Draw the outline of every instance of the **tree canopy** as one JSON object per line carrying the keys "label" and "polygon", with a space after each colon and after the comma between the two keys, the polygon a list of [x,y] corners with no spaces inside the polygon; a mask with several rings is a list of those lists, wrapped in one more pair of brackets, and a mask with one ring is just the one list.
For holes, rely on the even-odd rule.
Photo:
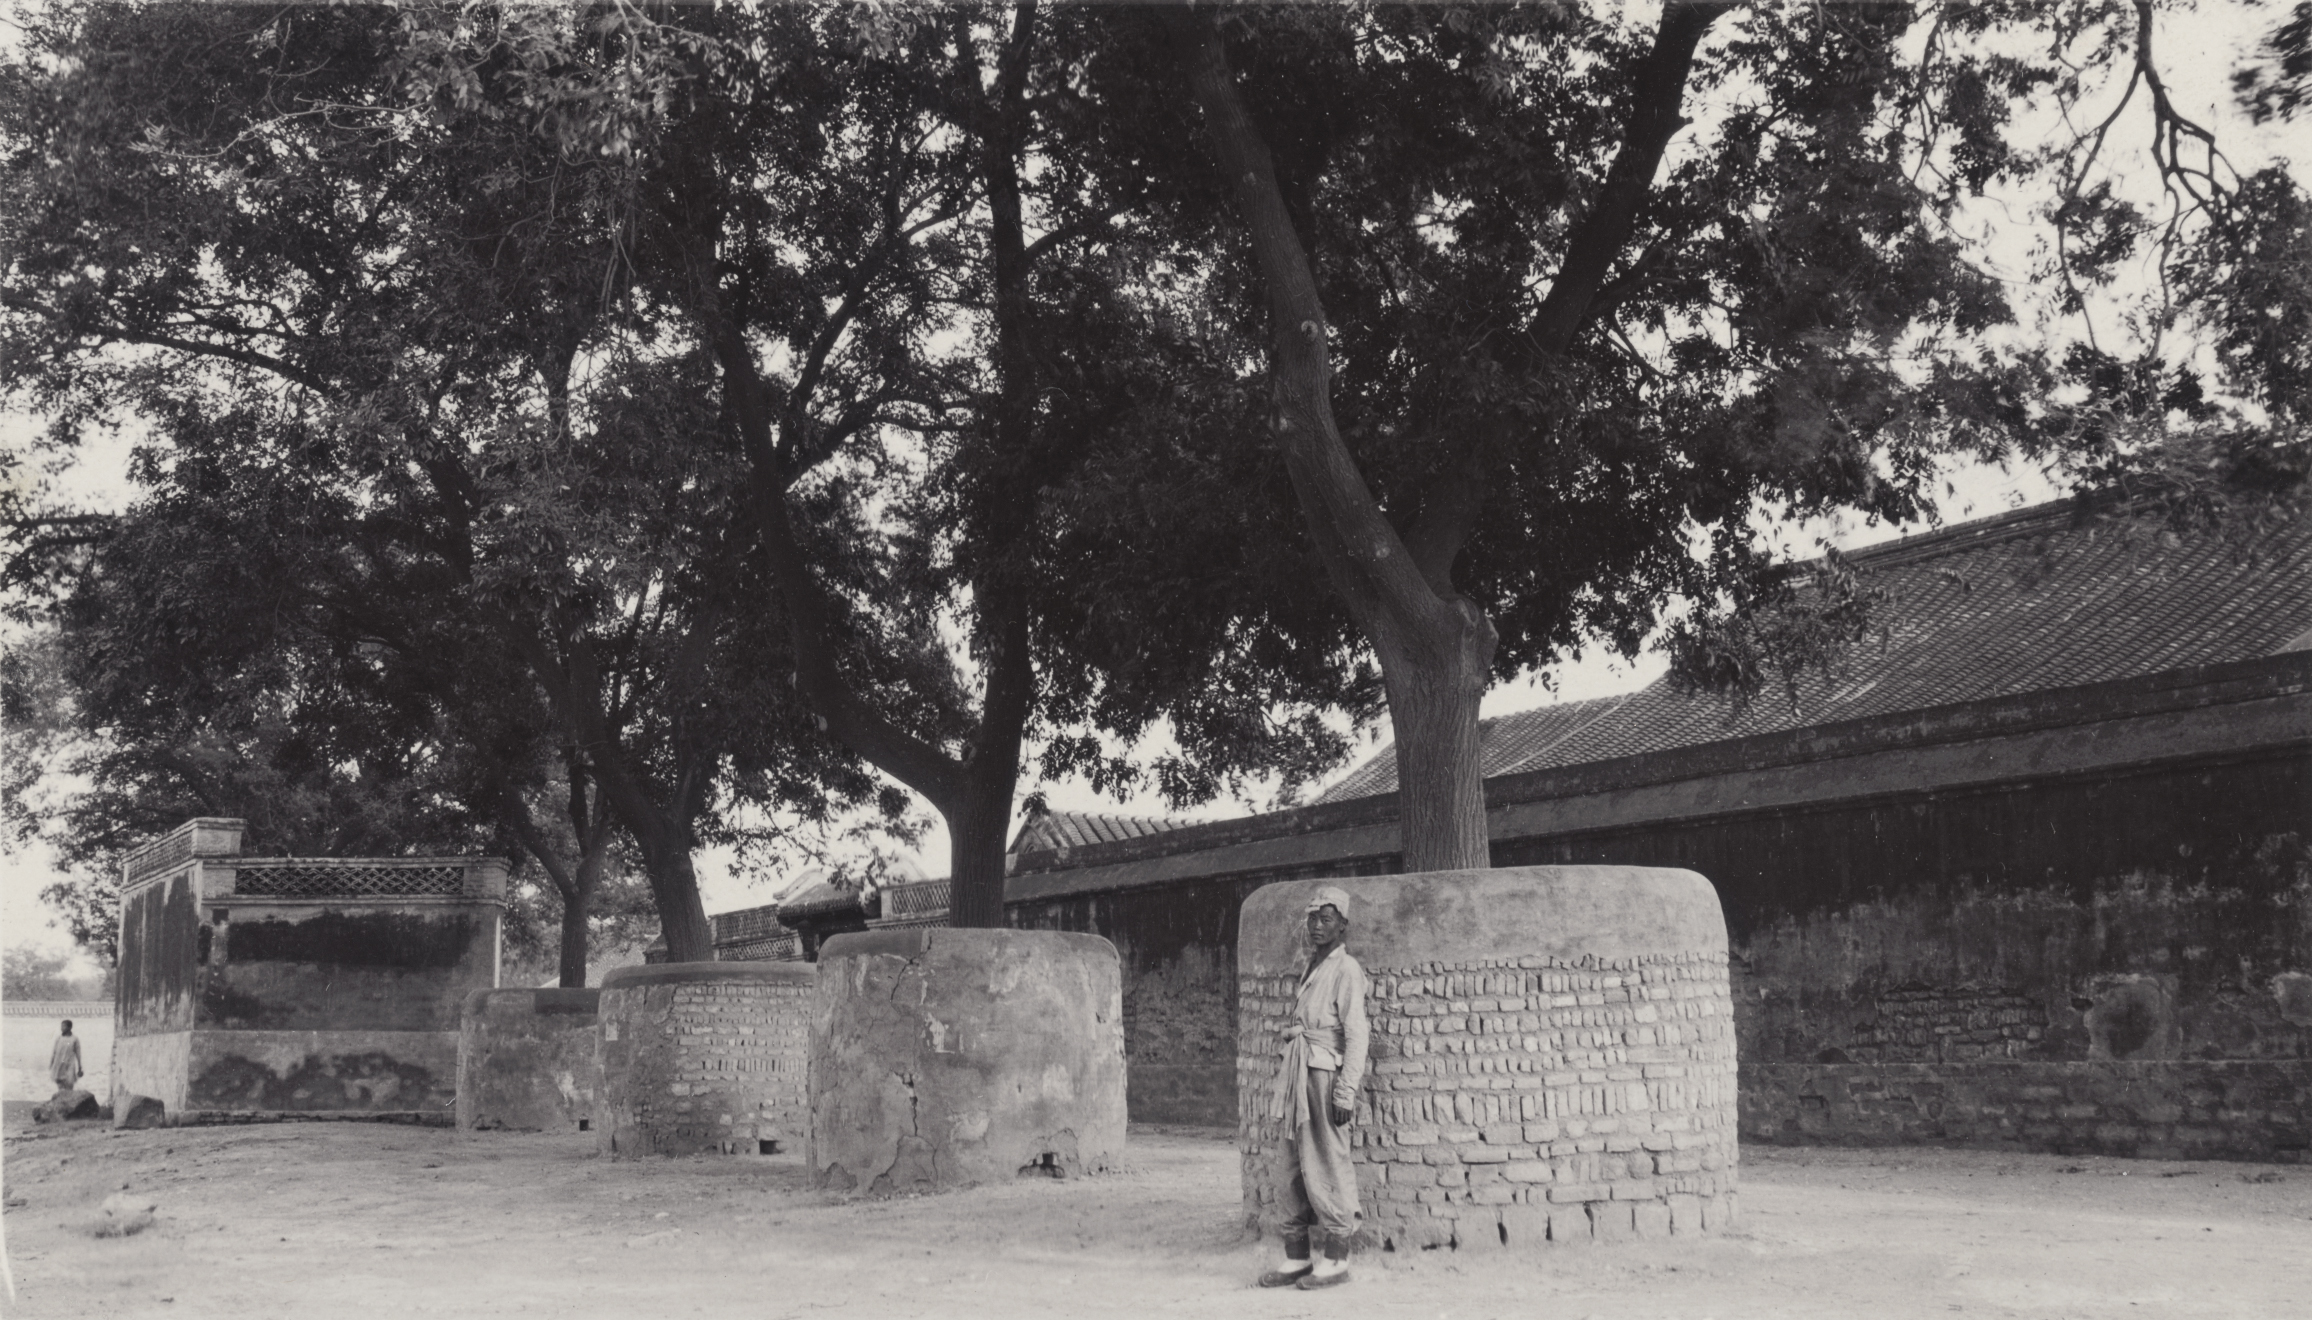
{"label": "tree canopy", "polygon": [[[382,755],[426,728],[513,787],[460,800],[495,829],[537,830],[521,792],[566,792],[573,879],[607,811],[643,859],[676,958],[707,956],[691,852],[756,802],[819,819],[852,802],[903,815],[902,783],[948,819],[956,921],[1000,923],[1004,838],[1029,747],[1044,772],[1198,802],[1258,776],[1304,781],[1346,753],[1334,714],[1393,716],[1409,867],[1486,864],[1476,711],[1488,684],[1597,643],[1631,654],[1663,625],[1691,682],[1744,689],[1857,633],[1874,598],[1831,566],[1809,604],[1767,552],[1761,515],[1927,516],[1949,460],[2027,458],[2206,517],[2249,495],[2296,508],[2305,479],[2308,205],[2285,164],[2239,174],[2168,90],[2150,1],[1820,6],[1676,0],[1663,6],[940,6],[228,8],[80,3],[45,12],[0,76],[10,153],[0,370],[59,442],[128,413],[153,427],[138,476],[154,503],[120,525],[19,508],[18,591],[62,570],[121,637],[78,681],[142,694],[106,710],[335,720]],[[2300,110],[2301,16],[2243,66],[2237,92],[2255,116]],[[218,589],[299,617],[312,646],[187,612]],[[2146,188],[2117,177],[2119,140],[2148,141]],[[1177,750],[1132,754],[1157,729]]]}
{"label": "tree canopy", "polygon": [[[689,409],[696,356],[626,351],[617,306],[596,296],[617,234],[548,224],[555,207],[582,208],[584,183],[526,123],[420,136],[400,83],[406,29],[395,12],[96,6],[50,13],[33,45],[52,61],[8,70],[14,179],[6,365],[61,433],[127,412],[151,428],[136,476],[153,497],[126,519],[53,537],[36,520],[20,573],[66,569],[75,582],[62,613],[111,630],[112,645],[85,652],[84,686],[122,694],[82,707],[82,718],[131,747],[168,741],[131,717],[216,717],[242,674],[283,717],[312,717],[311,686],[287,656],[321,654],[336,674],[434,722],[432,746],[482,763],[461,796],[468,814],[506,838],[547,734],[637,847],[675,957],[712,956],[690,856],[701,839],[742,834],[738,804],[774,804],[820,819],[846,802],[904,807],[816,731],[771,672],[784,646],[773,617],[744,605],[760,558],[731,528],[733,466],[714,444],[669,443],[714,427]],[[408,744],[372,728],[335,748]]]}
{"label": "tree canopy", "polygon": [[[1689,677],[1756,682],[1755,666],[1723,669],[1710,607],[1788,603],[1787,573],[1762,554],[1754,510],[1810,515],[1841,507],[1898,523],[1929,513],[1942,459],[2030,457],[2108,484],[2191,472],[2205,487],[2302,484],[2305,435],[2286,331],[2304,315],[2302,190],[2280,166],[2242,178],[2166,90],[2149,0],[2133,4],[1780,6],[1673,0],[1655,14],[1572,6],[1166,9],[1147,20],[1179,72],[1118,61],[1119,94],[1181,109],[1116,119],[1151,133],[1142,159],[1163,161],[1193,112],[1210,152],[1170,176],[1179,223],[1211,232],[1215,303],[1266,334],[1270,426],[1331,581],[1381,661],[1396,727],[1407,867],[1418,870],[1487,864],[1476,711],[1487,684],[1593,637],[1630,652],[1679,599],[1703,608],[1675,637]],[[1987,222],[2007,193],[2035,189],[2043,246],[2033,274],[2060,290],[2052,312],[2082,320],[2148,264],[2152,297],[2126,309],[2146,331],[2131,347],[2034,343],[1987,245],[2018,234]],[[2108,137],[2123,124],[2146,139],[2156,196],[2139,203],[2113,182]],[[1833,643],[1854,626],[1834,618],[1789,639]],[[2216,343],[2215,361],[2161,338]],[[1850,593],[1829,602],[1826,618],[1866,600]]]}

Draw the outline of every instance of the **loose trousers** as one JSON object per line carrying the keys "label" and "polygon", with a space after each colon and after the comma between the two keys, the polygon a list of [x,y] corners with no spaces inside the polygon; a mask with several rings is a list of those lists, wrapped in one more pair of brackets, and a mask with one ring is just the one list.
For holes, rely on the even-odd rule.
{"label": "loose trousers", "polygon": [[1312,1227],[1321,1234],[1327,1257],[1345,1259],[1361,1213],[1356,1176],[1346,1132],[1332,1124],[1329,1109],[1335,1075],[1334,1070],[1309,1068],[1306,1092],[1307,1113],[1300,1115],[1296,1132],[1278,1144],[1272,1168],[1273,1185],[1285,1216],[1281,1232],[1287,1257],[1302,1260],[1309,1257]]}

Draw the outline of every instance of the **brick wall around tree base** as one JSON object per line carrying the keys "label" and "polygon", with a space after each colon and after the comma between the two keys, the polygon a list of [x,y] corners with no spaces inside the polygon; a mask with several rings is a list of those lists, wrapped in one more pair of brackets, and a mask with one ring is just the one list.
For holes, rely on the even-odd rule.
{"label": "brick wall around tree base", "polygon": [[[1735,1054],[1723,918],[1709,882],[1692,872],[1626,867],[1528,867],[1357,878],[1341,882],[1351,904],[1349,949],[1370,976],[1371,1069],[1350,1134],[1368,1245],[1386,1249],[1535,1250],[1566,1243],[1713,1232],[1733,1223],[1736,1201]],[[1246,1222],[1274,1232],[1288,1207],[1277,1155],[1288,1131],[1274,1109],[1286,1022],[1293,1020],[1305,954],[1305,907],[1320,881],[1266,886],[1242,905],[1238,1003],[1239,1141]]]}
{"label": "brick wall around tree base", "polygon": [[1926,1144],[2163,1159],[2231,1159],[2291,1163],[2312,1162],[2312,1059],[2189,1061],[1970,1062],[1955,1064],[1748,1064],[1740,1067],[1741,1139],[1780,1145],[1867,1145]]}

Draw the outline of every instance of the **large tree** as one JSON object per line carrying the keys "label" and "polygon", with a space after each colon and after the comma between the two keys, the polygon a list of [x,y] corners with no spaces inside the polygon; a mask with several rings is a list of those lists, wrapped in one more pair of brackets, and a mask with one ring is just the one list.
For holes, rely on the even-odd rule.
{"label": "large tree", "polygon": [[[473,97],[476,113],[560,98],[585,109],[542,125],[571,148],[613,137],[612,168],[629,170],[636,306],[714,354],[717,408],[747,463],[747,508],[787,625],[796,687],[835,737],[931,802],[949,824],[953,922],[1001,925],[1005,842],[1029,737],[1047,738],[1047,769],[1122,783],[1139,768],[1105,749],[1102,732],[1129,739],[1166,718],[1182,749],[1155,769],[1175,800],[1199,799],[1245,771],[1308,772],[1343,748],[1312,712],[1365,690],[1335,638],[1235,627],[1259,599],[1295,609],[1288,566],[1263,555],[1215,494],[1249,470],[1201,427],[1232,406],[1224,341],[1145,290],[1136,189],[1088,168],[1102,138],[1075,76],[1109,34],[1096,12],[1022,5],[885,14],[845,10],[686,11],[618,46],[561,38],[550,61],[504,63],[502,52],[554,43],[553,21],[512,19],[448,47],[436,81]],[[622,95],[636,63],[674,75],[649,109]],[[1205,482],[1202,501],[1176,497],[1189,470]],[[846,582],[841,567],[864,557],[878,571]],[[694,52],[693,62],[645,60],[653,52]]]}
{"label": "large tree", "polygon": [[[12,383],[50,416],[61,440],[107,416],[135,415],[153,427],[145,483],[260,538],[270,525],[229,514],[263,507],[300,552],[259,583],[347,646],[381,648],[414,675],[471,746],[485,746],[502,703],[456,700],[457,684],[511,667],[543,701],[600,803],[641,855],[674,958],[712,957],[691,854],[733,803],[778,802],[821,816],[841,799],[897,804],[811,727],[764,665],[784,651],[775,616],[744,604],[761,559],[733,516],[735,471],[695,407],[697,355],[650,352],[602,289],[622,269],[617,225],[563,223],[568,212],[599,218],[606,195],[521,119],[459,118],[454,132],[405,89],[411,30],[397,11],[85,5],[49,10],[4,74],[12,142],[4,360]],[[519,834],[518,814],[504,801],[494,818]]]}
{"label": "large tree", "polygon": [[[1633,651],[1672,599],[1782,601],[1750,518],[1761,507],[1809,515],[1840,507],[1903,522],[1927,512],[1943,456],[2058,458],[2110,476],[2158,467],[2151,432],[2216,430],[2234,469],[2266,469],[2272,441],[2301,450],[2300,417],[2252,359],[2274,282],[2229,323],[2243,370],[2203,391],[2189,352],[2019,346],[2015,300],[1986,257],[1987,196],[2041,187],[2048,251],[2040,272],[2074,317],[2102,307],[2127,263],[2147,253],[2160,280],[2183,275],[2193,254],[2239,293],[2252,217],[2302,205],[2296,185],[2275,171],[2245,189],[2161,82],[2152,5],[1788,5],[1672,0],[1658,11],[1553,5],[1176,8],[1146,17],[1148,58],[1112,58],[1101,83],[1152,161],[1172,160],[1176,223],[1212,238],[1208,286],[1241,323],[1265,334],[1269,429],[1298,496],[1306,539],[1382,665],[1396,734],[1405,864],[1416,871],[1488,864],[1476,717],[1491,680],[1544,662],[1589,635]],[[2148,130],[2163,211],[2130,203],[2098,162],[2107,134]],[[2218,389],[2271,406],[2278,431],[2213,407]],[[2052,140],[2030,137],[2059,109],[2071,117]],[[2147,325],[2175,324],[2173,302],[2149,309]]]}

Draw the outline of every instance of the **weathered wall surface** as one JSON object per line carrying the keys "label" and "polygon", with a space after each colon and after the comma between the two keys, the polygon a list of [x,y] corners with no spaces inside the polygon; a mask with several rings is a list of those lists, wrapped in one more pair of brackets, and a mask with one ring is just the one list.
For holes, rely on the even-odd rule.
{"label": "weathered wall surface", "polygon": [[[1443,1246],[1474,1250],[1712,1231],[1732,1220],[1737,1172],[1734,1053],[1724,924],[1708,882],[1689,872],[1607,867],[1536,867],[1369,878],[1346,883],[1353,906],[1348,947],[1370,974],[1371,1073],[1351,1135],[1368,1237],[1391,1249]],[[1239,1133],[1247,1220],[1273,1230],[1278,1216],[1271,1169],[1285,1129],[1271,1114],[1283,1039],[1306,954],[1304,910],[1315,881],[1267,886],[1244,903],[1240,952]]]}
{"label": "weathered wall surface", "polygon": [[606,973],[600,991],[600,1066],[594,1124],[600,1154],[623,1156],[694,1153],[767,1154],[798,1149],[808,1137],[806,1078],[808,1021],[818,969],[806,963],[715,963],[630,966]]}
{"label": "weathered wall surface", "polygon": [[112,1059],[111,1095],[117,1119],[125,1096],[140,1095],[160,1099],[169,1115],[177,1115],[184,1109],[191,1058],[192,1034],[191,1030],[116,1037]]}
{"label": "weathered wall surface", "polygon": [[445,1122],[453,1115],[456,1097],[457,1033],[453,1031],[306,1031],[238,1030],[190,1032],[184,1100],[170,1114],[187,1119],[220,1111],[259,1114],[337,1113],[365,1115],[402,1114]]}
{"label": "weathered wall surface", "polygon": [[189,1030],[194,1022],[198,962],[204,945],[194,874],[181,872],[124,895],[116,987],[117,1029],[122,1037]]}
{"label": "weathered wall surface", "polygon": [[1978,1147],[2006,1143],[2062,1153],[2169,1159],[2231,1158],[2252,1151],[2260,1161],[2307,1161],[2305,1096],[2312,1095],[2312,1060],[2291,1060],[1976,1062],[1949,1064],[1768,1064],[1743,1067],[1742,1117],[1745,1139],[1822,1144],[1942,1144]]}
{"label": "weathered wall surface", "polygon": [[455,1031],[466,994],[495,980],[499,915],[495,907],[263,903],[235,897],[228,918],[212,913],[209,952],[200,982],[197,1025],[205,1029],[240,1030]]}
{"label": "weathered wall surface", "polygon": [[[1737,1029],[1744,1064],[2295,1060],[2312,1056],[2312,759],[2312,656],[2295,655],[1775,735],[1490,782],[1495,865],[1590,863],[1678,867],[1706,874],[1719,891],[1729,927]],[[1015,926],[1099,932],[1122,952],[1135,1117],[1222,1124],[1234,1121],[1234,1070],[1214,1045],[1235,1011],[1233,907],[1262,885],[1303,877],[1372,875],[1397,869],[1393,801],[1369,799],[1190,828],[1026,864],[1009,885]],[[1821,1122],[1753,1109],[1744,1133],[1767,1140],[1823,1140]],[[2231,1154],[2269,1159],[2278,1126],[2240,1121]]]}
{"label": "weathered wall surface", "polygon": [[1977,790],[1514,844],[1500,850],[1525,858],[1712,866],[1732,927],[1746,1062],[1938,1062],[1971,1059],[2312,1058],[2312,1030],[2286,1019],[2274,978],[2312,966],[2312,760],[2300,755]]}
{"label": "weathered wall surface", "polygon": [[1123,1150],[1127,1120],[1118,956],[1106,940],[1082,934],[977,929],[903,928],[834,937],[821,948],[818,989],[810,1020],[810,1165],[821,1187],[886,1196],[1029,1176],[1070,1176],[1105,1169]]}
{"label": "weathered wall surface", "polygon": [[448,1122],[455,1102],[460,1010],[465,994],[496,983],[506,863],[484,858],[299,859],[238,857],[240,821],[202,817],[131,853],[123,866],[118,1027],[113,1083],[116,1112],[125,1093],[159,1099],[171,1122],[263,1114],[381,1116]]}
{"label": "weathered wall surface", "polygon": [[578,988],[476,990],[467,996],[462,1014],[457,1067],[457,1127],[467,1130],[568,1131],[590,1130],[599,1091],[600,1071],[599,990]]}

